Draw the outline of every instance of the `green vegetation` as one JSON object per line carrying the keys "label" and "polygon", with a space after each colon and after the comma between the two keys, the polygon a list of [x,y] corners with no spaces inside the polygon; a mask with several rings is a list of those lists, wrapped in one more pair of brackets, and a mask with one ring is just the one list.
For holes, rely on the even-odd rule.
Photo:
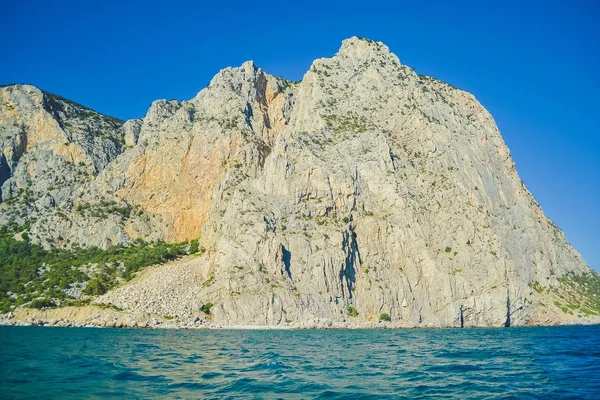
{"label": "green vegetation", "polygon": [[301,81],[301,80],[294,81],[286,80],[285,78],[279,77],[278,76],[278,80],[279,88],[281,92],[285,91],[293,85],[297,85],[302,82]]}
{"label": "green vegetation", "polygon": [[[87,298],[79,299],[67,299],[62,302],[61,301],[61,306],[68,306],[79,307],[86,306],[91,304],[92,298],[88,297]],[[106,305],[102,303],[100,304],[94,304],[94,306],[103,308]],[[110,306],[117,308],[117,307],[111,304]]]}
{"label": "green vegetation", "polygon": [[353,115],[346,117],[347,116],[328,115],[324,115],[323,117],[325,121],[328,128],[333,129],[334,132],[338,133],[347,132],[356,133],[360,133],[364,132],[373,127],[373,124],[364,117],[360,116]]}
{"label": "green vegetation", "polygon": [[383,321],[387,321],[387,322],[391,321],[391,318],[388,313],[381,313],[379,317],[380,320]]}
{"label": "green vegetation", "polygon": [[435,78],[421,74],[417,74],[420,80],[424,83],[428,82],[443,86],[447,86],[447,90],[449,88],[461,90],[447,82],[441,81]]}
{"label": "green vegetation", "polygon": [[104,219],[109,215],[114,214],[120,216],[122,220],[129,219],[134,211],[140,216],[142,213],[142,209],[135,206],[135,208],[128,204],[121,205],[115,201],[105,201],[103,200],[98,203],[93,204],[85,202],[80,203],[75,206],[75,211],[81,215],[94,217],[95,218]]}
{"label": "green vegetation", "polygon": [[555,300],[554,303],[555,306],[559,308],[564,312],[562,313],[568,313],[569,311],[569,309],[561,304],[560,302]]}
{"label": "green vegetation", "polygon": [[[112,304],[100,303],[96,303],[98,304],[94,304],[94,306],[103,309],[111,309],[117,311],[123,311],[122,309]],[[88,301],[88,305],[89,303],[91,299],[89,299]],[[72,304],[67,304],[70,305],[74,305]]]}
{"label": "green vegetation", "polygon": [[[25,187],[17,189],[16,193],[13,194],[3,200],[1,204],[6,206],[17,205],[27,206],[33,204],[39,197],[39,193],[34,193],[30,186]],[[31,185],[30,181],[27,185]]]}
{"label": "green vegetation", "polygon": [[200,249],[199,246],[199,239],[195,239],[190,241],[188,252],[190,254],[195,254],[199,252],[203,253],[204,251],[204,249]]}
{"label": "green vegetation", "polygon": [[570,310],[578,310],[585,315],[600,315],[600,275],[593,271],[592,272],[581,274],[577,274],[570,272],[558,278],[561,285],[560,289],[556,293],[565,303],[564,307]]}
{"label": "green vegetation", "polygon": [[58,95],[45,91],[42,92],[47,97],[56,102],[62,102],[70,105],[76,109],[78,113],[78,117],[83,118],[88,118],[93,116],[97,116],[102,119],[106,122],[118,126],[122,125],[125,121],[119,119],[111,116],[100,114],[93,110],[87,107],[75,102]]}
{"label": "green vegetation", "polygon": [[201,306],[200,311],[208,315],[212,314],[211,313],[210,311],[213,306],[214,306],[213,303],[209,302]]}
{"label": "green vegetation", "polygon": [[213,284],[215,280],[215,276],[213,275],[211,275],[202,285],[202,287],[207,287]]}
{"label": "green vegetation", "polygon": [[[528,285],[539,294],[549,296],[552,300],[555,306],[559,308],[565,313],[574,315],[575,311],[579,315],[591,316],[600,315],[600,275],[592,270],[590,273],[577,274],[569,272],[557,278],[561,286],[544,286],[535,280]],[[540,302],[540,306],[547,306]]]}
{"label": "green vegetation", "polygon": [[529,285],[530,287],[540,294],[543,294],[544,290],[544,288],[539,282],[535,281],[531,283],[529,283]]}
{"label": "green vegetation", "polygon": [[445,247],[444,251],[447,253],[450,253],[452,249],[450,248],[452,247]]}
{"label": "green vegetation", "polygon": [[364,41],[368,43],[376,45],[377,47],[381,47],[382,46],[381,43],[375,42],[375,41],[364,37],[358,36],[357,37],[358,39],[362,41]]}
{"label": "green vegetation", "polygon": [[351,317],[355,317],[358,316],[358,312],[356,308],[352,306],[348,306],[346,310],[347,314]]}
{"label": "green vegetation", "polygon": [[38,309],[55,307],[56,305],[51,299],[47,298],[42,298],[40,299],[36,299],[31,302],[29,306],[31,308],[36,308]]}
{"label": "green vegetation", "polygon": [[231,118],[230,119],[220,120],[218,122],[220,126],[223,130],[233,130],[237,128],[238,124],[239,116],[235,116]]}
{"label": "green vegetation", "polygon": [[[163,242],[147,243],[140,241],[129,247],[115,246],[105,250],[93,247],[88,248],[58,249],[47,250],[36,244],[31,243],[26,233],[22,235],[24,240],[19,241],[14,238],[15,232],[4,227],[0,231],[0,313],[6,313],[16,306],[27,305],[31,307],[42,308],[74,302],[64,291],[75,283],[88,283],[83,291],[87,295],[101,295],[119,283],[133,278],[134,274],[144,267],[173,260],[186,254],[195,246],[187,242],[174,244],[168,244]],[[22,226],[21,231],[26,230]]]}

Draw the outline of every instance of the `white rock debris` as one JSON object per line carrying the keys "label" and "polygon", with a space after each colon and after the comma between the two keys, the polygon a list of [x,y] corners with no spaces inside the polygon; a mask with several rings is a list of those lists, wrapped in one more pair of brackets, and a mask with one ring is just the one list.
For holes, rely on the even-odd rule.
{"label": "white rock debris", "polygon": [[[0,180],[3,200],[22,189],[39,195],[32,205],[4,205],[1,220],[23,211],[35,217],[29,237],[46,246],[93,245],[104,247],[137,239],[179,241],[199,238],[205,254],[148,269],[135,280],[98,298],[96,302],[112,304],[130,315],[174,318],[186,326],[200,320],[219,326],[347,327],[352,326],[444,327],[453,326],[487,326],[576,323],[592,321],[566,312],[552,302],[551,290],[559,290],[565,274],[593,274],[562,233],[547,217],[524,185],[493,118],[472,95],[433,78],[415,74],[381,43],[354,37],[344,41],[337,55],[315,61],[300,83],[268,75],[250,61],[237,68],[225,68],[190,101],[155,100],[144,119],[120,122],[51,96],[31,86],[17,85],[0,89],[0,129],[3,151],[0,157]],[[128,219],[118,215],[93,216],[93,209],[109,202],[133,207]],[[199,310],[207,303],[213,303],[209,316]],[[389,315],[392,322],[378,322],[382,312]]]}

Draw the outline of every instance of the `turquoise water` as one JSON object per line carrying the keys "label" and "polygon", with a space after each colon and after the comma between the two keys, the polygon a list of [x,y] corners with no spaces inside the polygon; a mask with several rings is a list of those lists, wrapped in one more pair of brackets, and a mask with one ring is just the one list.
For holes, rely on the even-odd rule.
{"label": "turquoise water", "polygon": [[0,398],[6,398],[220,398],[417,398],[504,399],[514,398],[535,399],[600,398],[600,326],[534,328],[361,331],[197,331],[22,327],[0,327]]}

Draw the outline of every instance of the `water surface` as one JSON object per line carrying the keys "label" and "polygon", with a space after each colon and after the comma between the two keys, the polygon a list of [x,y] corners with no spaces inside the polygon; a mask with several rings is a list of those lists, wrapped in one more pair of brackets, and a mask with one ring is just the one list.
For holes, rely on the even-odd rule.
{"label": "water surface", "polygon": [[80,399],[89,398],[316,398],[348,399],[365,398],[550,399],[600,399],[600,326],[586,327],[569,327],[482,329],[309,331],[207,331],[28,327],[0,327],[0,398]]}

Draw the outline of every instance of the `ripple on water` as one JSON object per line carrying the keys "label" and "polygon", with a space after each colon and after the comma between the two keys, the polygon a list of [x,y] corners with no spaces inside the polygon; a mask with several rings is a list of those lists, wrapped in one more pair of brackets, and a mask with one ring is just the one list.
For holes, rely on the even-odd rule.
{"label": "ripple on water", "polygon": [[489,398],[570,398],[597,399],[600,391],[600,327],[568,327],[546,328],[395,331],[193,331],[101,330],[0,327],[0,363],[3,372],[0,397],[19,398],[43,397],[48,398],[161,398],[318,398],[349,399],[378,397],[428,398],[434,396],[466,399]]}
{"label": "ripple on water", "polygon": [[124,371],[113,376],[112,380],[119,381],[134,381],[161,382],[165,382],[169,380],[166,377],[161,375],[145,375],[130,371]]}
{"label": "ripple on water", "polygon": [[179,383],[171,384],[167,387],[171,390],[177,390],[182,389],[195,391],[200,390],[213,389],[210,385],[202,383],[196,382],[182,382],[184,383]]}
{"label": "ripple on water", "polygon": [[200,377],[201,379],[210,380],[223,376],[224,375],[218,372],[206,372],[200,375]]}

